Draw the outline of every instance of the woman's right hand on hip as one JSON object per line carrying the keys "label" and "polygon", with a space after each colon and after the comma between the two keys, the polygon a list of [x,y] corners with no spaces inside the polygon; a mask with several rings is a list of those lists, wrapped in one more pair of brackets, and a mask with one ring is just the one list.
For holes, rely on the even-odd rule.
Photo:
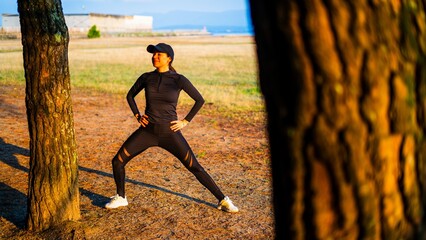
{"label": "woman's right hand on hip", "polygon": [[138,122],[143,126],[141,127],[146,127],[149,123],[148,118],[149,117],[145,114],[141,116],[138,114],[136,114],[135,117],[136,117]]}

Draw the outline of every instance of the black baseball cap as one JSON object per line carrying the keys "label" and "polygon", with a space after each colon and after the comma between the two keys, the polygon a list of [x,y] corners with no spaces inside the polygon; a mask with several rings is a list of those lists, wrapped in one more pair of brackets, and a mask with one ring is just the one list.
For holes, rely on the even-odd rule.
{"label": "black baseball cap", "polygon": [[159,43],[156,45],[150,45],[147,47],[147,51],[150,53],[161,52],[167,53],[169,57],[171,57],[172,61],[174,58],[174,52],[171,46],[165,43]]}

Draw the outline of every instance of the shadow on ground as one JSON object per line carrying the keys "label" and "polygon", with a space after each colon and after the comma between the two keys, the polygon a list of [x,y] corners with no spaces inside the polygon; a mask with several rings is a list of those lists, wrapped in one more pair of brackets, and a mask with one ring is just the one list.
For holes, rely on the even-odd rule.
{"label": "shadow on ground", "polygon": [[0,183],[0,216],[4,218],[13,224],[18,228],[22,229],[25,227],[25,223],[27,208],[27,199],[26,195],[18,190],[11,187],[1,182]]}

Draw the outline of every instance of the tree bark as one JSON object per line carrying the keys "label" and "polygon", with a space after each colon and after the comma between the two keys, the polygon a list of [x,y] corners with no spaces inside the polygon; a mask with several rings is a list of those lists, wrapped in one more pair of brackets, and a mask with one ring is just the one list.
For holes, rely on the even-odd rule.
{"label": "tree bark", "polygon": [[63,14],[60,0],[18,0],[18,9],[20,16],[26,84],[26,103],[28,123],[30,138],[30,159],[27,226],[29,230],[41,231],[67,220],[76,220],[80,218],[79,201],[79,191],[77,181],[78,168],[70,90],[70,78],[68,64],[68,49],[69,37]]}
{"label": "tree bark", "polygon": [[406,1],[346,0],[271,0],[250,0],[258,54],[260,82],[268,113],[268,127],[272,161],[274,202],[277,239],[425,239],[426,171],[426,42],[425,0]]}

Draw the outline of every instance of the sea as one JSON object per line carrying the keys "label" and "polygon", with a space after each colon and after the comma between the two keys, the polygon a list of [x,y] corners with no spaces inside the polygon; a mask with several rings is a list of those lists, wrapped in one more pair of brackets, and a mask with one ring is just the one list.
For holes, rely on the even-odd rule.
{"label": "sea", "polygon": [[221,36],[236,35],[249,36],[253,36],[254,34],[253,28],[248,26],[207,26],[209,27],[203,26],[169,26],[171,27],[154,28],[153,32],[193,32],[206,33],[210,34],[214,36]]}

